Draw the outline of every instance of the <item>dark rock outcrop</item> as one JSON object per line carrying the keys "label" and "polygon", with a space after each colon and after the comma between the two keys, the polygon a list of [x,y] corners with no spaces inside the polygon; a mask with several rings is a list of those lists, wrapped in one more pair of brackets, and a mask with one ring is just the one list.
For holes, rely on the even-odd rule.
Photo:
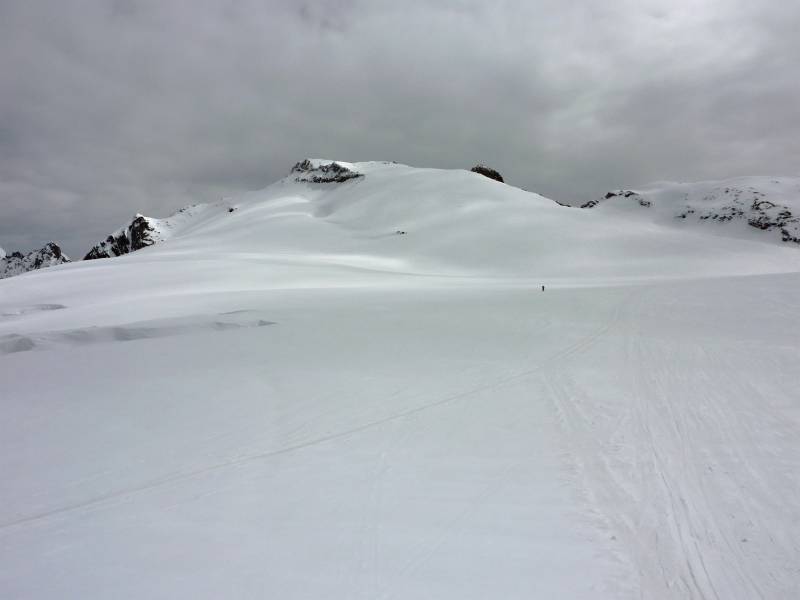
{"label": "dark rock outcrop", "polygon": [[494,169],[493,169],[482,164],[478,164],[471,169],[471,172],[477,173],[489,178],[495,180],[499,182],[504,183],[504,179],[500,173]]}
{"label": "dark rock outcrop", "polygon": [[103,241],[94,246],[85,256],[83,260],[89,260],[114,257],[129,253],[152,245],[159,240],[152,219],[138,214],[129,225],[111,234]]}
{"label": "dark rock outcrop", "polygon": [[295,182],[324,183],[340,183],[365,176],[361,173],[358,173],[334,161],[326,164],[316,164],[308,159],[306,159],[295,164],[290,172],[295,175]]}
{"label": "dark rock outcrop", "polygon": [[616,191],[610,191],[605,194],[602,199],[589,201],[581,205],[580,208],[593,208],[605,200],[609,200],[613,198],[633,198],[641,207],[647,207],[651,206],[651,201],[644,199],[639,193],[629,190],[618,190]]}

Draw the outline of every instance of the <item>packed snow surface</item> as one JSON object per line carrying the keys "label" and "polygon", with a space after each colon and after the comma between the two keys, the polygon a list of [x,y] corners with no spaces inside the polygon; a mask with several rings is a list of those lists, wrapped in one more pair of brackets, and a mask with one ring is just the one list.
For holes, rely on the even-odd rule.
{"label": "packed snow surface", "polygon": [[[800,313],[800,249],[759,236],[737,239],[628,210],[574,209],[469,172],[419,169],[388,163],[338,163],[356,176],[343,181],[296,181],[296,172],[264,190],[197,209],[171,228],[168,239],[123,257],[58,266],[0,282],[0,598],[355,598],[794,599],[800,596]],[[312,161],[308,174],[332,161]]]}

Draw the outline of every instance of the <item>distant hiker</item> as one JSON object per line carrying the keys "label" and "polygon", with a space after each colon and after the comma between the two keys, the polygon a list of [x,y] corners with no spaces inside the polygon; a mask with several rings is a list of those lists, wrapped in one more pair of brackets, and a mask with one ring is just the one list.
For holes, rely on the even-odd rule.
{"label": "distant hiker", "polygon": [[541,287],[543,293],[545,290],[545,286],[543,285]]}

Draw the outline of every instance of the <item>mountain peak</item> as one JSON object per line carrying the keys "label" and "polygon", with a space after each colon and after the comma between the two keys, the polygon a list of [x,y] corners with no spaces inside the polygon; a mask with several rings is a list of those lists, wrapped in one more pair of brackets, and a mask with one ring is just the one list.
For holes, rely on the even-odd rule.
{"label": "mountain peak", "polygon": [[90,260],[118,256],[150,246],[164,238],[158,220],[137,213],[129,224],[115,231],[104,240],[93,246],[83,259]]}
{"label": "mountain peak", "polygon": [[358,172],[354,164],[346,162],[334,161],[323,159],[307,159],[297,163],[292,167],[291,172],[296,182],[323,183],[341,183],[346,181],[364,176],[363,173]]}
{"label": "mountain peak", "polygon": [[8,254],[0,247],[0,279],[19,275],[31,271],[71,262],[71,259],[63,253],[59,245],[54,242],[49,242],[41,248],[30,252],[24,255],[18,251]]}

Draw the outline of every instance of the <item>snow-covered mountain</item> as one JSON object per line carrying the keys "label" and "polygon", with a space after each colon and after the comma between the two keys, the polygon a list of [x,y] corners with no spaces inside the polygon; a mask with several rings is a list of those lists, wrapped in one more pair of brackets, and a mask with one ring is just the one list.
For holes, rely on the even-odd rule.
{"label": "snow-covered mountain", "polygon": [[[266,189],[190,209],[149,225],[162,241],[110,260],[83,261],[0,282],[0,566],[0,596],[11,598],[436,598],[461,600],[499,598],[790,600],[798,596],[800,554],[800,398],[797,391],[800,348],[800,247],[743,222],[674,218],[689,203],[698,210],[715,209],[731,192],[702,206],[699,188],[670,183],[606,201],[592,211],[569,207],[471,172],[414,168],[392,163],[309,160]],[[793,209],[789,192],[765,199]]]}
{"label": "snow-covered mountain", "polygon": [[[233,212],[234,208],[223,201],[217,203],[192,205],[181,209],[168,218],[160,219],[137,214],[130,223],[114,231],[104,240],[94,245],[83,259],[90,260],[115,257],[139,250],[167,240],[174,233],[191,224],[193,220],[201,216],[208,217],[209,212],[213,215]],[[342,162],[306,159],[295,164],[290,172],[295,182],[319,183],[341,183],[364,175],[351,170],[352,165]]]}
{"label": "snow-covered mountain", "polygon": [[[711,226],[701,230],[708,234],[763,241],[800,243],[800,178],[745,177],[722,181],[691,183],[658,183],[635,191],[623,189],[608,192],[598,199],[584,203],[580,208],[597,208],[605,212],[631,212],[631,227],[641,227],[641,232],[650,231],[641,221],[654,221],[660,226],[689,227],[697,223]],[[162,220],[137,214],[130,224],[120,228],[91,248],[84,259],[107,258],[127,254],[192,230],[195,224],[212,218],[224,223],[236,204],[232,198],[217,202],[189,206]],[[370,172],[385,194],[392,194],[398,198],[415,194],[414,188],[404,189],[409,170],[416,172],[427,171],[389,162],[355,163],[317,159],[306,159],[295,164],[287,178],[264,191],[245,196],[253,199],[257,194],[266,199],[280,197],[294,183],[325,184],[321,189],[330,192],[336,185],[357,180]],[[503,213],[503,219],[530,228],[532,219],[549,213],[533,214],[543,206],[553,209],[552,204],[567,208],[565,204],[509,187],[505,190],[479,191],[487,202],[498,195],[504,198],[502,207],[492,206],[490,221]],[[445,223],[448,210],[456,219],[460,212],[471,212],[475,217],[484,213],[479,199],[472,207],[465,208],[464,199],[448,197],[444,205],[432,201],[422,211],[414,210],[413,218],[424,217],[427,222]],[[390,206],[391,201],[366,199],[370,214],[384,210],[399,215],[404,205]],[[405,232],[404,218],[398,218],[376,234]],[[585,224],[579,217],[560,212],[559,219]],[[596,215],[591,219],[601,230],[608,227],[604,219]],[[521,244],[530,244],[519,231],[512,234]],[[560,237],[552,241],[557,246],[564,240]],[[540,254],[541,248],[535,244],[531,249]],[[463,229],[473,234],[477,228],[467,228]],[[294,202],[290,197],[277,203]],[[474,254],[471,250],[466,256],[471,260]],[[612,218],[619,224],[619,216]],[[320,196],[320,190],[311,195]]]}
{"label": "snow-covered mountain", "polygon": [[641,208],[647,209],[663,222],[671,219],[675,219],[694,224],[700,223],[712,226],[715,234],[739,236],[752,236],[754,230],[768,233],[768,238],[780,242],[800,244],[800,178],[788,177],[742,177],[728,180],[694,183],[657,183],[640,190],[617,190],[606,193],[602,198],[584,203],[581,208],[599,207],[605,209],[612,206],[616,209]]}
{"label": "snow-covered mountain", "polygon": [[[782,239],[769,232],[774,229],[785,235],[794,235],[797,222],[791,210],[800,181],[792,179],[747,178],[738,188],[716,182],[692,184],[664,184],[641,191],[608,192],[603,200],[586,203],[583,207],[602,206],[601,212],[583,212],[519,189],[479,179],[477,173],[413,168],[389,162],[352,163],[308,158],[296,164],[286,178],[263,190],[232,199],[186,207],[164,220],[137,215],[131,224],[118,230],[87,253],[87,259],[122,255],[173,238],[172,249],[193,246],[193,251],[227,253],[238,247],[262,253],[265,249],[295,257],[314,251],[348,263],[369,258],[382,264],[432,273],[484,272],[493,276],[540,276],[550,279],[582,272],[585,240],[595,240],[602,247],[608,274],[624,277],[634,274],[656,275],[665,268],[677,275],[686,272],[680,261],[665,265],[661,257],[665,251],[678,256],[705,246],[710,232],[760,242]],[[725,252],[742,255],[736,269],[744,268],[758,253],[769,252],[759,246],[744,245],[737,239]],[[731,226],[693,230],[686,224],[696,215],[697,222],[713,221]],[[728,274],[732,265],[726,260],[717,265],[704,264],[713,272]],[[730,216],[733,206],[750,202],[739,220]],[[186,237],[203,236],[204,250],[195,247]],[[627,248],[630,243],[641,244],[636,256],[630,256]],[[647,244],[654,226],[658,227],[661,236]],[[761,202],[754,206],[742,189]],[[747,225],[761,222],[758,232]],[[219,232],[219,237],[204,235],[208,231]],[[395,239],[400,233],[410,236],[403,240]],[[596,263],[591,272],[599,274]]]}
{"label": "snow-covered mountain", "polygon": [[20,252],[16,251],[8,254],[0,247],[0,279],[6,278],[32,271],[70,262],[70,258],[63,253],[58,245],[54,242],[50,242],[40,249],[32,251],[24,255]]}
{"label": "snow-covered mountain", "polygon": [[[176,231],[189,224],[201,214],[207,216],[208,210],[215,214],[222,212],[223,207],[228,213],[233,212],[233,208],[223,201],[218,203],[192,205],[181,209],[168,218],[160,219],[137,214],[129,224],[118,229],[112,233],[104,240],[94,245],[83,259],[90,260],[119,256],[151,246],[156,243],[165,241]],[[351,170],[349,163],[306,159],[295,164],[291,171],[295,182],[322,183],[339,183],[364,176]]]}

